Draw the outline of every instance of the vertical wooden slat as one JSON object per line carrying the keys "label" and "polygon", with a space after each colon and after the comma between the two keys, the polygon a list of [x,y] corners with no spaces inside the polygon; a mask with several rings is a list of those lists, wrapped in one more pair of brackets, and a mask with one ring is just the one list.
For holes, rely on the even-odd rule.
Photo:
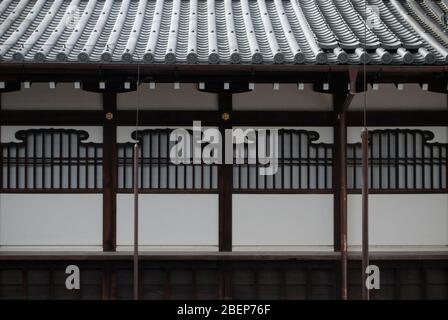
{"label": "vertical wooden slat", "polygon": [[169,269],[166,269],[165,272],[164,292],[164,300],[170,300],[172,295],[171,292],[171,273]]}
{"label": "vertical wooden slat", "polygon": [[110,263],[106,263],[102,269],[102,299],[105,300],[109,300],[114,299],[114,294],[115,280],[114,271]]}
{"label": "vertical wooden slat", "polygon": [[63,166],[64,161],[63,156],[63,134],[61,131],[59,134],[59,187],[62,189],[64,185],[64,178],[63,171],[64,173]]}
{"label": "vertical wooden slat", "polygon": [[160,189],[161,187],[161,165],[161,135],[159,130],[157,130],[157,170],[157,189]]}
{"label": "vertical wooden slat", "polygon": [[190,270],[191,274],[191,283],[192,283],[191,287],[192,293],[191,291],[191,296],[193,300],[197,300],[198,298],[198,291],[197,278],[197,274],[196,269],[192,269]]}
{"label": "vertical wooden slat", "polygon": [[219,291],[218,298],[222,300],[227,300],[232,299],[233,294],[232,293],[232,270],[229,266],[225,264],[221,264],[218,269],[219,283]]}
{"label": "vertical wooden slat", "polygon": [[84,187],[87,189],[92,187],[89,184],[89,174],[90,164],[89,166],[90,160],[90,155],[89,157],[90,152],[90,148],[89,146],[85,146],[84,150],[85,154],[85,166],[84,164],[85,170],[85,180]]}
{"label": "vertical wooden slat", "polygon": [[45,168],[46,164],[46,151],[45,140],[46,136],[45,132],[42,132],[41,136],[42,138],[41,161],[42,168],[41,172],[42,176],[41,184],[41,188],[44,189],[46,188],[46,176],[45,178],[46,172]]}
{"label": "vertical wooden slat", "polygon": [[149,168],[149,184],[148,188],[151,189],[152,189],[152,171],[153,167],[152,146],[152,138],[153,136],[151,132],[148,135],[148,144]]}
{"label": "vertical wooden slat", "polygon": [[[115,251],[116,247],[116,200],[117,178],[118,169],[117,168],[117,154],[116,131],[116,124],[113,116],[109,121],[105,118],[103,126],[103,251]],[[116,108],[116,94],[114,93],[108,92],[103,94],[103,109],[105,114],[109,112],[114,115]]]}
{"label": "vertical wooden slat", "polygon": [[387,132],[387,173],[387,188],[390,189],[391,189],[391,167],[393,163],[392,161],[391,142],[390,136],[390,132]]}
{"label": "vertical wooden slat", "polygon": [[320,148],[318,147],[316,147],[315,150],[315,184],[315,189],[319,189],[319,155]]}
{"label": "vertical wooden slat", "polygon": [[438,153],[439,157],[438,162],[438,189],[443,189],[442,174],[442,145],[438,145]]}
{"label": "vertical wooden slat", "polygon": [[51,143],[50,150],[50,177],[51,181],[50,184],[50,188],[53,189],[54,187],[54,134],[55,136],[54,132],[51,132],[50,137],[50,145]]}
{"label": "vertical wooden slat", "polygon": [[68,154],[67,158],[68,164],[68,189],[72,189],[72,173],[71,175],[72,167],[71,169],[72,161],[72,136],[70,132],[67,134],[68,138]]}
{"label": "vertical wooden slat", "polygon": [[406,131],[404,134],[404,156],[403,154],[404,160],[404,169],[405,167],[404,176],[405,174],[404,181],[404,189],[406,189],[409,187],[408,184],[408,134]]}
{"label": "vertical wooden slat", "polygon": [[280,279],[279,280],[280,294],[279,299],[284,300],[288,299],[287,298],[287,292],[286,273],[286,269],[281,268],[277,270]]}
{"label": "vertical wooden slat", "polygon": [[122,172],[123,186],[125,188],[130,188],[129,184],[128,186],[127,178],[128,160],[127,154],[128,154],[129,147],[130,146],[126,145],[122,147],[123,153],[123,162],[122,166],[123,170]]}
{"label": "vertical wooden slat", "polygon": [[[368,180],[371,187],[374,188],[374,181],[375,183],[374,174],[374,165],[373,165],[368,168],[368,173],[370,176],[369,180]],[[367,151],[370,153],[370,157],[374,158],[374,148],[373,150],[374,144],[374,136],[372,135],[371,139],[372,143],[369,145],[368,146],[370,151]],[[362,148],[361,149],[362,151]]]}
{"label": "vertical wooden slat", "polygon": [[[49,271],[49,294],[50,300],[54,300],[56,299],[55,288],[55,272],[53,268],[50,268]],[[75,290],[78,291],[80,290]]]}
{"label": "vertical wooden slat", "polygon": [[310,153],[310,139],[309,135],[308,135],[306,143],[307,143],[307,147],[306,164],[306,173],[307,189],[310,189],[310,180],[311,182],[310,175],[311,158]]}
{"label": "vertical wooden slat", "polygon": [[254,268],[254,269],[251,270],[254,275],[254,284],[255,296],[255,300],[260,300],[260,279],[259,270]]}
{"label": "vertical wooden slat", "polygon": [[98,187],[98,153],[97,154],[98,147],[96,146],[94,146],[94,180],[94,188],[97,189]]}
{"label": "vertical wooden slat", "polygon": [[417,136],[415,132],[412,134],[413,152],[413,188],[416,189],[418,188],[417,183],[417,146],[416,142],[417,140]]}
{"label": "vertical wooden slat", "polygon": [[28,280],[28,270],[24,268],[22,268],[22,299],[26,300],[27,298],[28,300],[28,289],[29,285]]}
{"label": "vertical wooden slat", "polygon": [[19,171],[19,158],[20,148],[21,147],[17,146],[15,148],[15,165],[14,163],[15,169],[15,188],[20,188]]}
{"label": "vertical wooden slat", "polygon": [[430,188],[433,189],[434,189],[434,147],[432,146],[430,146],[430,161],[429,159],[430,167]]}
{"label": "vertical wooden slat", "polygon": [[395,188],[398,189],[400,188],[400,184],[399,165],[400,161],[399,146],[399,132],[397,132],[395,136]]}
{"label": "vertical wooden slat", "polygon": [[163,131],[163,137],[167,138],[166,139],[164,144],[165,144],[165,151],[163,155],[162,154],[165,171],[165,183],[164,187],[165,189],[169,189],[170,183],[170,174],[169,165],[170,161],[169,156],[169,136],[168,129]]}
{"label": "vertical wooden slat", "polygon": [[302,133],[299,132],[297,135],[298,145],[298,175],[299,189],[302,189]]}
{"label": "vertical wooden slat", "polygon": [[[290,176],[290,189],[293,189],[293,133],[291,130],[289,135],[290,141],[289,146],[290,150],[289,154],[289,158]],[[258,158],[258,154],[257,152],[257,156]]]}
{"label": "vertical wooden slat", "polygon": [[144,151],[145,145],[145,140],[142,135],[142,137],[140,140],[138,136],[137,139],[138,140],[141,142],[139,143],[140,149],[140,177],[139,175],[140,181],[140,188],[145,188],[144,177],[144,164],[145,160],[144,155],[145,155]]}
{"label": "vertical wooden slat", "polygon": [[10,147],[8,144],[6,147],[7,154],[6,152],[6,186],[9,189],[11,186],[10,179],[11,181],[10,175],[11,177],[10,170]]}
{"label": "vertical wooden slat", "polygon": [[312,298],[312,271],[311,271],[309,266],[306,266],[305,271],[305,282],[306,280],[305,287],[305,299],[307,300],[311,300]]}
{"label": "vertical wooden slat", "polygon": [[393,269],[394,275],[394,300],[400,300],[401,298],[401,290],[400,285],[401,287],[400,274],[400,269],[397,267]]}
{"label": "vertical wooden slat", "polygon": [[34,132],[32,136],[33,142],[33,189],[36,189],[36,181],[37,173],[36,175],[37,167],[37,158],[36,145],[37,147],[36,139],[36,135]]}
{"label": "vertical wooden slat", "polygon": [[421,299],[423,300],[427,300],[428,297],[427,292],[427,278],[426,269],[422,267],[423,268],[419,268],[421,280],[420,282],[421,290]]}
{"label": "vertical wooden slat", "polygon": [[[383,134],[381,133],[379,134],[378,135],[378,168],[379,173],[378,174],[379,176],[377,182],[378,180],[378,184],[377,188],[382,190],[383,186],[383,182],[382,178],[383,172],[383,159],[382,146]],[[372,163],[373,161],[374,156],[372,154]],[[373,181],[372,182],[372,188],[374,188]],[[372,146],[373,144],[373,136],[372,138]]]}

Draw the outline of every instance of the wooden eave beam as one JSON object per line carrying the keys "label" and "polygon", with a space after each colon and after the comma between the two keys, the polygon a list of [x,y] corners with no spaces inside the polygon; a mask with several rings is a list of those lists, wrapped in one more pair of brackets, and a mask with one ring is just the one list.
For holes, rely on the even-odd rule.
{"label": "wooden eave beam", "polygon": [[[280,83],[321,83],[331,78],[336,84],[342,78],[346,79],[347,74],[353,66],[343,65],[219,65],[199,64],[191,65],[176,64],[172,65],[160,64],[147,65],[143,64],[140,67],[140,78],[141,82],[155,81],[160,82],[210,82],[210,78],[217,83],[229,82]],[[62,82],[85,81],[136,81],[138,72],[134,65],[114,63],[108,64],[98,64],[68,63],[63,64],[51,63],[40,64],[36,63],[0,63],[0,81],[22,81],[45,82],[51,81]],[[368,65],[366,69],[366,78],[369,83],[423,83],[440,82],[446,89],[448,66],[384,66]]]}
{"label": "wooden eave beam", "polygon": [[[261,112],[253,111],[229,111],[233,125],[246,126],[256,125],[261,126],[334,126],[334,111],[265,111]],[[103,125],[105,116],[103,111],[25,110],[1,110],[0,115],[0,125]],[[417,111],[367,111],[370,126],[448,126],[448,110],[419,110]],[[204,125],[219,125],[222,121],[222,111],[183,111],[141,110],[139,116],[140,124],[149,126],[166,125],[191,126],[193,120],[201,120]],[[135,111],[122,111],[114,112],[114,120],[117,126],[135,125]],[[359,111],[347,112],[347,126],[359,126],[363,124],[363,113]]]}

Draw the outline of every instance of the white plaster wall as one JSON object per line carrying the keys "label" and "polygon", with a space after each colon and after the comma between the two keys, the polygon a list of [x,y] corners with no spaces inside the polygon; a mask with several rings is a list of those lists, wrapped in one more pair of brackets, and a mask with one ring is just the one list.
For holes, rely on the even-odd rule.
{"label": "white plaster wall", "polygon": [[234,250],[332,250],[333,242],[333,195],[275,195],[271,194],[259,195],[235,194],[233,198],[233,240]]}
{"label": "white plaster wall", "polygon": [[197,84],[191,83],[181,83],[179,89],[174,89],[174,83],[157,83],[154,90],[149,90],[149,84],[147,83],[140,85],[137,91],[126,93],[121,93],[117,95],[117,109],[136,109],[137,105],[141,110],[155,110],[159,109],[168,110],[218,110],[218,101],[217,94],[201,92],[197,89]]}
{"label": "white plaster wall", "polygon": [[102,110],[102,94],[89,92],[79,89],[75,89],[73,83],[58,83],[55,89],[50,89],[48,83],[33,83],[29,89],[22,88],[22,90],[2,94],[2,109],[7,110]]}
{"label": "white plaster wall", "polygon": [[[369,242],[372,247],[379,246],[383,249],[389,247],[398,246],[404,249],[408,246],[416,247],[427,246],[448,246],[448,195],[444,194],[391,194],[387,195],[371,194],[369,197]],[[348,242],[350,246],[360,246],[362,237],[362,195],[348,195]]]}
{"label": "white plaster wall", "polygon": [[[217,251],[218,247],[218,194],[140,194],[139,199],[139,242],[141,250],[200,250]],[[117,199],[117,250],[132,250],[133,241],[133,194],[118,194]]]}
{"label": "white plaster wall", "polygon": [[1,126],[0,130],[1,130],[1,143],[16,142],[20,142],[15,137],[16,132],[21,130],[38,129],[47,129],[51,128],[58,129],[66,129],[83,130],[89,133],[89,138],[82,142],[90,142],[101,143],[103,140],[103,134],[102,127],[98,126]]}
{"label": "white plaster wall", "polygon": [[255,110],[277,110],[281,111],[290,110],[300,110],[319,111],[332,110],[332,95],[319,93],[312,90],[312,84],[305,84],[305,90],[298,91],[297,84],[280,84],[279,90],[274,90],[272,84],[255,84],[255,89],[251,92],[241,93],[233,95],[233,106],[234,110],[246,110],[250,111]]}
{"label": "white plaster wall", "polygon": [[[55,89],[50,89],[48,83],[33,83],[29,89],[23,88],[19,91],[2,94],[2,108],[6,110],[102,110],[102,93],[93,93],[74,88],[74,83],[59,83]],[[255,89],[251,92],[242,93],[233,95],[234,110],[305,110],[314,111],[333,110],[332,95],[312,91],[312,84],[305,84],[305,89],[299,91],[296,84],[280,84],[279,90],[274,90],[272,84],[255,84]],[[217,94],[198,92],[196,83],[180,83],[180,89],[174,89],[174,83],[157,83],[155,90],[149,90],[149,83],[140,85],[138,92],[121,93],[117,95],[118,109],[135,109],[138,104],[141,109],[188,110],[218,110]],[[442,110],[448,108],[446,95],[422,90],[418,84],[404,84],[404,89],[400,91],[392,84],[379,84],[379,90],[375,91],[369,86],[367,97],[367,110]],[[353,99],[350,110],[361,110],[363,106],[363,93],[358,93]]]}
{"label": "white plaster wall", "polygon": [[[431,142],[435,142],[448,143],[448,127],[400,127],[400,129],[413,129],[426,130],[430,131],[434,133],[434,138]],[[361,142],[361,137],[362,127],[347,127],[347,143],[354,143]],[[379,129],[395,129],[398,127],[371,127],[367,126],[368,130],[371,131]]]}
{"label": "white plaster wall", "polygon": [[[403,90],[398,90],[394,84],[379,84],[379,89],[375,91],[369,86],[367,94],[367,110],[442,110],[448,108],[446,94],[423,91],[419,84],[404,84]],[[355,95],[350,107],[350,110],[362,110],[364,105],[364,96],[362,92]]]}
{"label": "white plaster wall", "polygon": [[0,250],[101,250],[102,240],[102,194],[79,194],[75,195],[63,194],[0,194]]}
{"label": "white plaster wall", "polygon": [[[333,127],[281,127],[283,128],[277,127],[267,127],[270,129],[287,129],[304,130],[315,131],[319,133],[319,139],[314,143],[333,143]],[[117,126],[117,142],[121,143],[126,142],[134,142],[131,138],[131,134],[136,130],[136,126]],[[140,130],[159,128],[168,128],[166,127],[156,127],[140,126],[139,129]],[[254,129],[261,128],[266,128],[264,127],[253,127]],[[192,126],[190,126],[185,129],[192,129]],[[208,127],[202,126],[203,129],[210,128]],[[178,127],[168,127],[173,129]],[[240,128],[247,128],[245,127],[237,127]]]}

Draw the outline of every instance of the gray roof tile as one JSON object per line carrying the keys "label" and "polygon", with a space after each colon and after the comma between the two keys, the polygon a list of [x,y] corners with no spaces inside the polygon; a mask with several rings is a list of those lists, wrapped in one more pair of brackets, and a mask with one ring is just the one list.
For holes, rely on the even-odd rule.
{"label": "gray roof tile", "polygon": [[[6,62],[38,62],[129,63],[139,61],[143,63],[177,63],[192,64],[196,63],[247,64],[271,63],[284,64],[335,64],[339,63],[357,64],[365,62],[372,64],[446,64],[448,60],[448,38],[446,25],[448,10],[448,0],[366,0],[370,7],[365,10],[364,0],[129,0],[2,0],[0,4],[0,59]],[[364,23],[366,19],[374,21],[374,25]]]}

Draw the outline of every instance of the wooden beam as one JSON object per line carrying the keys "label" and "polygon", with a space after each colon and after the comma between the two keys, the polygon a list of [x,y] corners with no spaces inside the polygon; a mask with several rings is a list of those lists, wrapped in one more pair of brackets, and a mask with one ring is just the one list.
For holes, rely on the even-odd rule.
{"label": "wooden beam", "polygon": [[[222,154],[223,164],[218,165],[218,178],[219,200],[219,251],[232,251],[232,203],[233,181],[233,168],[232,164],[224,164],[225,154],[225,149],[223,146],[223,156]],[[225,130],[233,127],[232,126],[231,114],[232,108],[232,94],[227,92],[218,93],[219,109],[221,113],[221,121],[219,128],[223,140],[221,145],[225,146]],[[226,115],[230,117],[229,119]]]}
{"label": "wooden beam", "polygon": [[[193,65],[183,64],[142,64],[139,70],[141,82],[153,81],[162,82],[171,82],[175,81],[190,82],[210,81],[212,79],[217,82],[295,83],[299,82],[320,83],[330,78],[337,82],[341,75],[345,76],[352,66],[346,65],[300,65],[286,64],[270,65],[264,64],[256,65],[246,64],[224,65],[197,64]],[[130,68],[128,64],[116,63],[112,64],[94,63],[15,63],[5,62],[0,64],[0,81],[22,81],[45,82],[51,81],[62,82],[85,81],[136,81],[138,74],[137,68]],[[441,65],[437,66],[409,66],[367,65],[366,70],[367,82],[388,83],[402,82],[407,83],[428,83],[436,81],[444,83],[446,89],[448,66]]]}
{"label": "wooden beam", "polygon": [[116,202],[117,180],[118,169],[117,168],[117,154],[116,131],[116,124],[114,119],[114,115],[116,111],[116,94],[112,93],[108,93],[103,95],[103,165],[103,251],[116,251]]}
{"label": "wooden beam", "polygon": [[[0,114],[0,125],[58,125],[62,126],[83,125],[102,126],[104,122],[104,111],[99,111],[41,110],[2,110]],[[312,127],[319,126],[334,126],[334,116],[333,111],[232,111],[232,124],[240,126],[308,126]],[[392,126],[396,127],[407,126],[448,126],[448,110],[420,110],[418,111],[367,111],[368,126]],[[194,120],[201,120],[203,125],[211,125],[218,126],[221,122],[222,113],[218,111],[180,111],[144,110],[139,113],[140,124],[147,126],[171,125],[176,126],[190,126]],[[115,125],[135,125],[135,111],[115,111],[114,116]],[[347,112],[347,126],[363,126],[363,113],[359,111]]]}
{"label": "wooden beam", "polygon": [[[391,126],[395,127],[418,126],[448,126],[448,112],[445,110],[436,110],[398,111],[394,111],[367,111],[366,116],[369,126],[382,126],[386,127]],[[363,126],[363,111],[347,112],[347,126]]]}

